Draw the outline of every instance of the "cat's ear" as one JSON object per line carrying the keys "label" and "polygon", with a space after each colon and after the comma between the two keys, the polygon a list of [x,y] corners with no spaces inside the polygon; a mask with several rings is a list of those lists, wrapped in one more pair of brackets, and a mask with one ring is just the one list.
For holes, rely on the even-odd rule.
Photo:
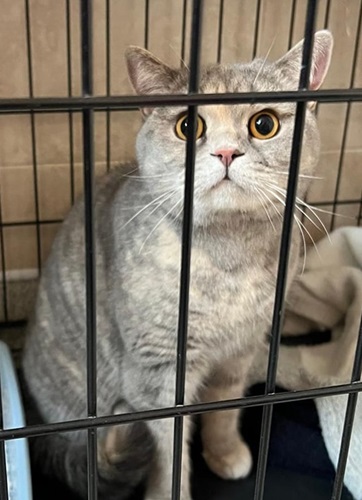
{"label": "cat's ear", "polygon": [[[330,63],[333,46],[333,35],[327,30],[322,30],[315,33],[314,38],[314,42],[310,75],[309,88],[311,90],[315,90],[319,89],[323,82],[327,73]],[[289,51],[282,58],[277,61],[277,66],[285,76],[286,82],[286,86],[295,90],[298,88],[302,59],[303,47],[303,39]]]}
{"label": "cat's ear", "polygon": [[[135,46],[131,46],[127,49],[125,54],[129,77],[132,85],[137,94],[141,95],[154,94],[164,94],[171,93],[176,76],[176,71],[165,64],[146,50]],[[153,108],[143,108],[142,111],[145,115],[149,115]]]}

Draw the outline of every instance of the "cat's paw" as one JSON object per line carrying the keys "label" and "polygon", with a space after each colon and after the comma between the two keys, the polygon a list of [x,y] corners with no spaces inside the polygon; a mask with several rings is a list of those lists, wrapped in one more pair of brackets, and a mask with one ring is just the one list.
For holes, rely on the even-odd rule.
{"label": "cat's paw", "polygon": [[243,441],[237,441],[237,444],[233,450],[226,454],[220,454],[216,455],[208,450],[203,451],[203,456],[208,466],[215,474],[224,479],[237,479],[246,477],[250,473],[252,466],[252,457],[248,446]]}

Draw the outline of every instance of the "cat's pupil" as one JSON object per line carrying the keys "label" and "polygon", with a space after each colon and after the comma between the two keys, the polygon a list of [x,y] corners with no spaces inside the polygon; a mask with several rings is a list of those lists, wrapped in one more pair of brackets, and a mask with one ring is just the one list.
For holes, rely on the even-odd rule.
{"label": "cat's pupil", "polygon": [[181,132],[183,133],[186,138],[188,134],[188,121],[186,117],[182,122],[180,128],[181,128]]}
{"label": "cat's pupil", "polygon": [[258,132],[262,135],[266,135],[270,134],[273,130],[274,126],[274,122],[271,116],[270,116],[266,114],[264,115],[260,115],[257,119],[255,123],[255,127]]}

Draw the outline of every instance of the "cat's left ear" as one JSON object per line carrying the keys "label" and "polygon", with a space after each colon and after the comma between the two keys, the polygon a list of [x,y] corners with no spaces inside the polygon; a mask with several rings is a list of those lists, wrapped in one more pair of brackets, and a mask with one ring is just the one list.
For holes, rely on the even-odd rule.
{"label": "cat's left ear", "polygon": [[[322,30],[315,33],[314,38],[314,43],[312,55],[312,60],[309,85],[309,90],[316,90],[320,88],[324,80],[329,68],[333,46],[333,37],[329,30]],[[296,90],[298,87],[302,60],[303,46],[303,40],[296,45],[285,55],[275,63],[285,77],[285,82],[288,89]]]}
{"label": "cat's left ear", "polygon": [[[172,92],[177,74],[177,71],[171,68],[154,56],[148,51],[142,48],[134,46],[131,46],[127,49],[125,54],[129,78],[133,87],[138,95],[156,94],[167,94]],[[152,108],[143,108],[142,113],[147,116],[152,112]]]}

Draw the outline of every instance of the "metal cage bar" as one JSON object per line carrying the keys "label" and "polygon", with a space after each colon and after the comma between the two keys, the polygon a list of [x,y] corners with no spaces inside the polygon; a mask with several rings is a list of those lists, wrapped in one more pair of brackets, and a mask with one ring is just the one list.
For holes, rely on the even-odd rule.
{"label": "metal cage bar", "polygon": [[[295,203],[298,181],[299,166],[302,147],[306,107],[306,103],[297,103],[291,155],[286,198],[282,234],[281,238],[274,308],[272,323],[266,386],[266,394],[271,394],[275,392],[278,357],[284,313],[284,305],[286,289],[290,247]],[[260,444],[254,500],[263,500],[264,490],[269,446],[273,411],[273,405],[266,405],[263,410]],[[308,0],[304,42],[299,87],[300,91],[308,89],[313,47],[313,39],[315,22],[317,10],[317,3],[313,0]]]}
{"label": "metal cage bar", "polygon": [[[8,500],[9,498],[8,486],[7,475],[6,458],[5,441],[0,438],[0,496],[1,500]],[[3,428],[3,415],[2,394],[2,387],[1,372],[0,375],[0,432]]]}
{"label": "metal cage bar", "polygon": [[[189,131],[186,146],[185,173],[184,204],[182,235],[181,262],[178,329],[177,346],[175,406],[184,405],[187,355],[187,344],[189,301],[190,273],[193,219],[193,202],[197,120],[197,106],[188,106],[188,123]],[[189,93],[199,92],[199,77],[201,50],[201,36],[203,5],[203,0],[193,0],[192,13],[190,60]],[[173,463],[172,500],[179,500],[181,489],[181,470],[183,427],[183,417],[175,417],[174,430],[174,452]]]}
{"label": "metal cage bar", "polygon": [[[183,417],[208,412],[260,406],[264,407],[262,432],[254,500],[261,500],[263,496],[273,405],[335,395],[348,394],[348,402],[332,500],[340,499],[352,430],[354,413],[358,395],[362,390],[361,374],[362,360],[362,320],[353,369],[351,383],[301,391],[274,394],[290,241],[305,109],[308,101],[329,102],[348,102],[342,147],[334,201],[320,202],[316,205],[359,203],[361,217],[362,199],[337,201],[350,114],[351,102],[362,102],[362,89],[338,89],[314,92],[307,90],[317,1],[308,0],[302,68],[299,90],[294,92],[252,92],[240,94],[197,94],[200,57],[202,0],[193,0],[191,36],[191,70],[188,95],[111,96],[110,69],[110,0],[106,0],[106,97],[92,97],[92,0],[81,0],[82,64],[82,97],[72,97],[72,80],[69,0],[66,4],[68,71],[68,98],[34,98],[33,84],[29,0],[25,0],[29,81],[29,99],[0,99],[0,113],[30,113],[34,172],[34,189],[36,218],[34,222],[3,223],[0,210],[0,229],[4,296],[6,301],[6,275],[3,228],[7,226],[35,225],[37,233],[38,264],[41,265],[40,244],[40,225],[61,221],[41,221],[39,214],[36,143],[35,128],[35,114],[45,112],[68,112],[69,120],[71,189],[71,202],[74,197],[73,113],[81,110],[83,118],[86,286],[87,360],[87,397],[88,417],[83,419],[4,430],[2,426],[2,414],[0,406],[0,496],[6,500],[8,496],[6,476],[5,441],[69,431],[86,430],[88,434],[88,500],[97,500],[97,428],[153,419],[175,418],[172,500],[180,500]],[[198,105],[258,103],[262,102],[297,102],[297,111],[293,141],[285,213],[284,217],[272,328],[266,391],[263,395],[232,400],[188,405],[183,404],[185,387],[188,305],[192,227],[193,187],[195,152],[195,128]],[[107,150],[106,157],[107,168],[110,168],[110,122],[111,110],[133,110],[147,105],[158,106],[188,106],[190,135],[187,141],[181,275],[180,287],[175,406],[125,414],[97,417],[96,353],[96,284],[93,188],[94,182],[94,112],[106,111]],[[221,59],[223,28],[224,0],[220,0],[217,54],[217,61]],[[181,55],[184,60],[186,43],[187,0],[183,0]],[[261,6],[261,0],[257,0],[253,54],[257,53]],[[145,0],[145,19],[144,46],[149,46],[150,0]],[[354,63],[356,67],[358,46],[360,42],[362,1],[361,0]],[[293,0],[289,40],[289,46],[292,40],[297,0]],[[329,20],[331,3],[327,0],[325,26]],[[354,68],[351,77],[351,88],[354,83]]]}
{"label": "metal cage bar", "polygon": [[145,22],[144,41],[144,45],[147,50],[149,46],[149,29],[150,9],[150,0],[145,0],[145,4],[144,8],[145,12]]}
{"label": "metal cage bar", "polygon": [[257,54],[257,53],[259,38],[260,17],[261,9],[261,0],[257,0],[256,12],[256,16],[254,32],[254,36],[253,53],[252,57],[255,58]]}
{"label": "metal cage bar", "polygon": [[[67,86],[68,96],[71,97],[72,95],[72,61],[71,52],[72,48],[71,43],[71,21],[70,4],[70,0],[66,0],[66,23],[67,67]],[[68,113],[69,141],[69,157],[70,169],[69,173],[70,177],[70,203],[73,204],[75,197],[75,190],[74,167],[74,139],[73,114],[70,110]]]}
{"label": "metal cage bar", "polygon": [[[106,95],[109,96],[111,95],[111,27],[110,29],[111,13],[110,0],[106,0]],[[106,115],[106,168],[109,172],[111,165],[111,115],[110,110],[107,110]]]}
{"label": "metal cage bar", "polygon": [[217,53],[217,63],[221,63],[222,49],[222,40],[223,36],[224,20],[224,0],[220,0],[219,11],[219,17],[218,22],[219,20],[218,29],[218,34]]}
{"label": "metal cage bar", "polygon": [[95,111],[103,111],[108,109],[117,110],[136,110],[141,107],[204,105],[226,104],[224,105],[288,102],[304,102],[313,101],[327,103],[362,102],[362,88],[344,89],[336,89],[312,91],[308,90],[302,91],[263,92],[228,93],[222,94],[194,94],[190,95],[184,94],[160,95],[153,94],[149,95],[128,95],[104,97],[98,96],[65,98],[61,97],[49,98],[0,98],[0,113],[9,113],[13,114],[33,112],[62,112],[70,110],[81,111],[85,109],[91,109]]}
{"label": "metal cage bar", "polygon": [[4,319],[7,323],[9,319],[8,310],[7,285],[6,274],[6,260],[5,251],[4,230],[4,226],[2,214],[2,198],[0,193],[0,243],[1,263],[1,267],[2,285],[1,285],[3,297],[2,300],[2,304],[4,315]]}
{"label": "metal cage bar", "polygon": [[294,30],[295,20],[296,10],[296,6],[297,0],[293,0],[291,12],[290,25],[289,30],[288,45],[288,49],[292,48]]}
{"label": "metal cage bar", "polygon": [[[40,271],[41,265],[41,237],[39,221],[40,217],[39,206],[38,172],[37,149],[35,122],[35,116],[33,112],[30,112],[31,142],[33,170],[34,193],[35,209],[35,216],[36,222],[35,226],[36,230],[37,252],[37,260],[38,268]],[[34,98],[33,75],[32,50],[31,41],[31,32],[30,9],[29,0],[25,0],[25,5],[24,3],[25,11],[26,33],[27,61],[28,63],[28,78],[29,94],[30,98]]]}
{"label": "metal cage bar", "polygon": [[181,38],[181,64],[184,64],[185,55],[186,47],[186,31],[187,11],[187,0],[184,0],[183,3],[182,17]]}
{"label": "metal cage bar", "polygon": [[[351,103],[347,103],[347,108],[345,118],[341,147],[338,165],[338,170],[335,188],[333,208],[333,212],[336,212],[337,203],[339,195],[342,178],[343,166],[345,154],[345,149],[347,141],[350,123],[351,109]],[[355,45],[353,57],[352,68],[350,80],[350,88],[353,88],[355,83],[360,42],[361,38],[362,24],[362,0],[360,2],[358,20],[356,40]],[[331,222],[331,229],[334,229],[335,223],[335,215],[333,214]]]}
{"label": "metal cage bar", "polygon": [[96,428],[142,421],[148,421],[158,419],[171,418],[179,416],[189,416],[209,412],[221,410],[230,410],[242,408],[247,408],[262,407],[269,404],[279,404],[345,394],[350,394],[362,392],[362,381],[360,382],[336,385],[320,388],[255,396],[250,396],[242,398],[215,402],[193,404],[154,409],[155,410],[140,411],[114,415],[110,415],[73,420],[47,424],[32,425],[26,427],[0,430],[0,439],[7,440],[32,437],[50,434],[57,432],[65,432]]}
{"label": "metal cage bar", "polygon": [[[94,112],[90,109],[84,109],[83,114],[83,141],[84,163],[84,188],[85,244],[86,297],[86,319],[87,341],[87,407],[88,417],[93,418],[97,416],[97,348],[96,343],[97,339],[96,324],[96,271],[94,213]],[[82,64],[82,92],[84,97],[92,95],[93,91],[92,22],[92,0],[82,0],[81,7]],[[97,500],[97,428],[88,429],[87,463],[88,467],[88,500]]]}
{"label": "metal cage bar", "polygon": [[[332,500],[340,500],[342,493],[343,483],[347,462],[349,449],[352,435],[355,413],[358,397],[358,393],[349,394],[348,398],[345,418],[340,451],[336,474],[332,497]],[[356,348],[356,352],[352,371],[351,382],[354,383],[361,379],[362,367],[362,317],[361,319],[358,338]]]}

